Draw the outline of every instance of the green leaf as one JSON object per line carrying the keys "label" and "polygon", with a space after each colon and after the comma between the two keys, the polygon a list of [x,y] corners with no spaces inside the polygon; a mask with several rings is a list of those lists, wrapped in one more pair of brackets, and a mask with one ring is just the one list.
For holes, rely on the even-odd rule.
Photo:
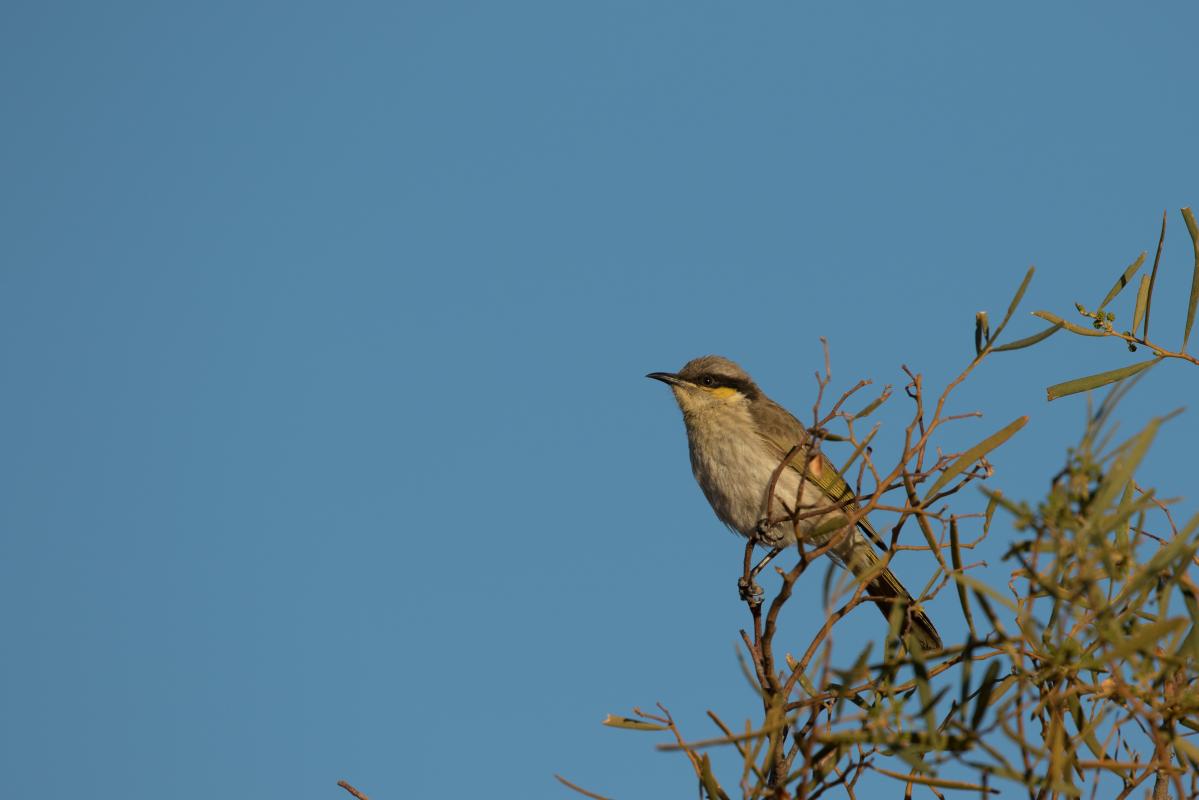
{"label": "green leaf", "polygon": [[1118,580],[1124,579],[1128,571],[1128,562],[1131,552],[1131,518],[1139,506],[1134,497],[1134,482],[1130,480],[1126,485],[1117,513],[1121,523],[1115,529],[1114,547],[1105,547],[1102,552],[1102,558],[1109,577]]}
{"label": "green leaf", "polygon": [[1027,347],[1037,343],[1045,339],[1054,334],[1063,328],[1063,324],[1058,323],[1038,333],[1028,337],[1014,341],[1004,345],[993,348],[993,352],[1001,352],[1015,350]]}
{"label": "green leaf", "polygon": [[[950,536],[952,565],[955,571],[961,573],[963,568],[960,543],[960,536],[956,517],[950,519]],[[976,634],[973,617],[968,598],[968,593],[965,587],[958,583],[956,587],[958,593],[960,605],[972,639],[976,638]],[[994,503],[990,502],[988,507],[993,511]]]}
{"label": "green leaf", "polygon": [[1107,335],[1102,331],[1091,328],[1085,328],[1066,321],[1051,312],[1045,311],[1034,311],[1033,315],[1059,326],[1079,335],[1097,337],[1101,337]]}
{"label": "green leaf", "polygon": [[839,514],[830,517],[809,531],[805,536],[815,542],[819,542],[826,541],[825,537],[843,529],[848,524],[848,518]]}
{"label": "green leaf", "polygon": [[1016,518],[1017,525],[1026,525],[1031,518],[1032,514],[1031,510],[1026,503],[1016,503],[1004,497],[1000,491],[992,490],[985,487],[979,487],[983,494],[989,498],[988,513],[985,523],[989,528],[994,509],[991,503],[1005,510]]}
{"label": "green leaf", "polygon": [[1048,387],[1047,392],[1049,401],[1062,397],[1097,388],[1125,379],[1161,361],[1161,356],[1146,361],[1109,371],[1067,381]]}
{"label": "green leaf", "polygon": [[635,730],[652,731],[660,731],[669,730],[668,726],[644,721],[637,719],[608,714],[601,723],[606,726]]}
{"label": "green leaf", "polygon": [[874,770],[886,776],[908,783],[914,783],[938,788],[953,789],[975,792],[985,791],[994,794],[998,794],[1000,790],[963,781],[952,780],[916,774],[904,774],[888,770],[877,766],[871,765]]}
{"label": "green leaf", "polygon": [[1000,324],[995,330],[993,336],[989,337],[987,341],[992,341],[1000,335],[1012,317],[1021,301],[1032,278],[1035,272],[1035,267],[1030,266],[1017,291],[1009,305],[1004,317]]}
{"label": "green leaf", "polygon": [[1093,530],[1096,523],[1102,516],[1103,512],[1112,504],[1118,494],[1128,486],[1136,470],[1152,442],[1162,422],[1161,417],[1151,421],[1145,428],[1122,445],[1115,460],[1107,472],[1088,505],[1089,513],[1087,528]]}
{"label": "green leaf", "polygon": [[889,386],[874,400],[869,403],[859,411],[852,416],[855,421],[865,418],[879,407],[889,396]]}
{"label": "green leaf", "polygon": [[[855,462],[860,455],[869,447],[870,443],[880,429],[879,424],[876,424],[869,434],[859,443],[847,461],[843,464],[838,473],[843,476],[849,474],[849,469]],[[881,398],[870,405],[874,406],[883,399]]]}
{"label": "green leaf", "polygon": [[1188,587],[1183,584],[1182,591],[1184,601],[1192,621],[1191,627],[1176,655],[1193,659],[1199,660],[1199,601]]}
{"label": "green leaf", "polygon": [[712,800],[729,800],[728,796],[720,786],[712,772],[710,759],[707,754],[702,754],[700,761],[700,780],[708,797]]}
{"label": "green leaf", "polygon": [[1173,739],[1173,744],[1177,751],[1186,757],[1194,769],[1199,769],[1199,747],[1198,747],[1182,736],[1175,736]]}
{"label": "green leaf", "polygon": [[1143,264],[1147,256],[1147,252],[1142,252],[1135,261],[1130,264],[1116,281],[1112,288],[1105,297],[1099,306],[1097,310],[1103,310],[1109,302],[1115,298],[1128,283],[1136,272]]}
{"label": "green leaf", "polygon": [[1029,417],[1025,416],[1017,419],[999,431],[968,450],[952,463],[938,478],[923,499],[923,503],[930,502],[940,489],[947,485],[951,480],[971,466],[982,457],[1007,441],[1010,437],[1027,423]]}
{"label": "green leaf", "polygon": [[[1129,578],[1117,596],[1110,604],[1113,608],[1119,607],[1125,599],[1133,596],[1146,587],[1156,583],[1164,573],[1171,571],[1176,562],[1189,561],[1199,549],[1199,544],[1189,542],[1187,538],[1194,526],[1188,525],[1175,537],[1169,540],[1142,566]],[[1199,521],[1199,513],[1192,519],[1192,523]]]}
{"label": "green leaf", "polygon": [[1103,716],[1102,709],[1098,712],[1096,720],[1088,724],[1083,713],[1082,707],[1077,695],[1071,694],[1067,697],[1067,703],[1074,719],[1075,725],[1079,733],[1077,738],[1081,738],[1094,757],[1099,760],[1106,760],[1107,756],[1094,732]]}
{"label": "green leaf", "polygon": [[1137,652],[1149,652],[1167,637],[1187,625],[1187,620],[1183,618],[1172,618],[1151,623],[1143,626],[1130,636],[1118,642],[1117,646],[1112,649],[1107,657],[1114,661],[1120,661]]}
{"label": "green leaf", "polygon": [[1192,239],[1195,259],[1186,324],[1181,350],[1185,351],[1196,313],[1196,307],[1199,302],[1199,226],[1191,209],[1187,207],[1181,211]]}
{"label": "green leaf", "polygon": [[1168,215],[1167,211],[1163,210],[1161,230],[1160,232],[1153,265],[1150,276],[1150,280],[1145,309],[1144,326],[1142,337],[1147,339],[1148,335],[1152,297],[1156,283],[1156,279],[1166,231]]}
{"label": "green leaf", "polygon": [[981,724],[990,705],[991,696],[997,682],[1000,665],[999,660],[994,660],[989,665],[979,688],[971,723],[970,729],[975,731],[979,730]]}
{"label": "green leaf", "polygon": [[1136,330],[1143,316],[1147,304],[1150,279],[1149,275],[1142,275],[1140,281],[1137,297],[1135,304],[1132,324],[1129,330],[1135,335]]}
{"label": "green leaf", "polygon": [[1014,613],[1018,613],[1015,603],[1010,599],[1004,596],[993,588],[967,574],[953,573],[951,576],[954,580],[967,586],[974,590],[977,596],[982,595],[989,596],[1002,604]]}

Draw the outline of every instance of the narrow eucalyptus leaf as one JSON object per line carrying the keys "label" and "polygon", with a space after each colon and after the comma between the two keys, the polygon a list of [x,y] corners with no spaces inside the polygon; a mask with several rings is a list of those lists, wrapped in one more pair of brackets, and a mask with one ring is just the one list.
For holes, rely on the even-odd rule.
{"label": "narrow eucalyptus leaf", "polygon": [[1037,343],[1045,339],[1054,334],[1063,328],[1063,324],[1059,323],[1051,326],[1036,334],[993,348],[993,352],[999,352],[1010,351],[1025,348]]}
{"label": "narrow eucalyptus leaf", "polygon": [[882,774],[907,783],[913,783],[941,788],[978,792],[984,791],[991,794],[999,794],[999,790],[997,789],[967,782],[921,775],[916,773],[906,774],[896,772],[872,765],[874,770]]}
{"label": "narrow eucalyptus leaf", "polygon": [[1035,267],[1030,266],[1017,291],[1009,305],[1004,317],[1000,324],[996,329],[994,333],[994,338],[997,338],[1004,329],[1014,314],[1028,287],[1035,272]]}
{"label": "narrow eucalyptus leaf", "polygon": [[700,780],[707,796],[711,800],[728,800],[728,796],[720,786],[712,772],[710,758],[706,753],[701,756]]}
{"label": "narrow eucalyptus leaf", "polygon": [[989,707],[993,690],[997,682],[1000,665],[999,661],[993,660],[989,665],[980,685],[970,726],[972,730],[978,730],[984,718]]}
{"label": "narrow eucalyptus leaf", "polygon": [[853,416],[854,421],[859,420],[867,416],[877,409],[889,396],[886,389],[877,398],[869,403]]}
{"label": "narrow eucalyptus leaf", "polygon": [[995,511],[999,504],[1000,497],[998,493],[993,495],[988,495],[988,503],[984,515],[984,523],[983,530],[984,534],[988,533]]}
{"label": "narrow eucalyptus leaf", "polygon": [[1156,251],[1154,263],[1150,275],[1150,282],[1145,310],[1143,338],[1147,338],[1149,329],[1150,315],[1153,294],[1156,283],[1156,278],[1165,237],[1168,217],[1168,212],[1163,209],[1161,230],[1159,236],[1159,240]]}
{"label": "narrow eucalyptus leaf", "polygon": [[1014,613],[1018,613],[1018,609],[1013,601],[999,593],[996,589],[966,574],[955,573],[951,576],[954,580],[966,585],[976,592],[976,597],[983,596],[988,596],[1002,604]]}
{"label": "narrow eucalyptus leaf", "polygon": [[[960,541],[960,535],[956,518],[951,518],[950,525],[951,559],[955,572],[961,572],[963,568]],[[957,590],[962,611],[972,639],[976,638],[976,632],[968,597],[968,593],[965,586],[957,584]],[[989,503],[989,507],[993,508],[994,503]]]}
{"label": "narrow eucalyptus leaf", "polygon": [[1116,281],[1112,288],[1105,297],[1099,306],[1097,310],[1103,310],[1109,302],[1115,298],[1128,283],[1136,272],[1143,264],[1147,256],[1147,252],[1142,252],[1135,261],[1130,264]]}
{"label": "narrow eucalyptus leaf", "polygon": [[869,434],[860,442],[845,464],[840,469],[839,474],[844,475],[849,474],[849,469],[861,454],[866,451],[869,446],[871,441],[878,432],[880,428],[877,423]]}
{"label": "narrow eucalyptus leaf", "polygon": [[1182,532],[1179,536],[1167,541],[1153,556],[1130,577],[1110,606],[1117,609],[1126,598],[1132,597],[1148,586],[1156,583],[1163,573],[1167,573],[1174,568],[1175,562],[1189,561],[1199,549],[1199,545],[1188,541],[1186,532]]}
{"label": "narrow eucalyptus leaf", "polygon": [[1134,309],[1132,324],[1130,330],[1135,334],[1136,330],[1140,323],[1146,307],[1150,283],[1150,277],[1147,275],[1142,275],[1141,277]]}
{"label": "narrow eucalyptus leaf", "polygon": [[989,498],[988,515],[985,519],[985,524],[989,527],[994,511],[992,503],[1016,517],[1018,525],[1025,525],[1031,517],[1031,509],[1024,503],[1016,503],[1004,497],[1001,492],[995,491],[982,487],[981,491]]}
{"label": "narrow eucalyptus leaf", "polygon": [[1188,587],[1183,586],[1182,590],[1183,598],[1192,622],[1189,632],[1178,650],[1177,655],[1187,658],[1199,660],[1199,600]]}
{"label": "narrow eucalyptus leaf", "polygon": [[608,714],[601,723],[606,726],[633,730],[654,731],[659,731],[668,730],[667,726],[627,717]]}
{"label": "narrow eucalyptus leaf", "polygon": [[1103,332],[1092,328],[1085,328],[1066,321],[1051,312],[1045,311],[1036,311],[1032,314],[1037,317],[1065,328],[1067,330],[1080,335],[1096,337],[1101,337],[1107,335]]}
{"label": "narrow eucalyptus leaf", "polygon": [[1048,387],[1047,394],[1050,401],[1058,398],[1101,387],[1132,376],[1161,361],[1161,356],[1146,361],[1109,371],[1067,381]]}
{"label": "narrow eucalyptus leaf", "polygon": [[1177,751],[1186,757],[1194,769],[1199,769],[1199,748],[1188,740],[1181,736],[1177,736],[1173,739],[1173,743]]}
{"label": "narrow eucalyptus leaf", "polygon": [[1004,443],[1027,423],[1029,417],[1025,416],[1017,419],[999,431],[968,450],[952,463],[938,478],[924,497],[924,502],[928,502],[945,486],[954,478],[970,467],[982,457]]}
{"label": "narrow eucalyptus leaf", "polygon": [[[1117,494],[1130,484],[1136,470],[1156,435],[1162,421],[1159,417],[1151,421],[1144,429],[1124,443],[1088,505],[1089,514],[1088,529],[1095,530],[1095,524],[1107,509],[1115,500]],[[1131,508],[1128,513],[1133,513]]]}
{"label": "narrow eucalyptus leaf", "polygon": [[1114,661],[1120,661],[1137,652],[1151,653],[1153,649],[1159,646],[1165,638],[1184,627],[1188,624],[1188,620],[1181,618],[1173,618],[1158,621],[1143,626],[1130,636],[1124,638],[1111,650],[1107,657]]}
{"label": "narrow eucalyptus leaf", "polygon": [[1185,351],[1196,313],[1196,307],[1199,302],[1199,226],[1191,209],[1188,207],[1181,210],[1192,240],[1195,260],[1187,316],[1181,350]]}
{"label": "narrow eucalyptus leaf", "polygon": [[1134,481],[1128,480],[1120,504],[1119,510],[1123,521],[1117,528],[1115,532],[1115,547],[1106,549],[1104,553],[1104,557],[1109,576],[1121,581],[1127,575],[1131,541],[1131,523],[1132,513],[1123,514],[1124,510],[1135,511],[1134,490]]}

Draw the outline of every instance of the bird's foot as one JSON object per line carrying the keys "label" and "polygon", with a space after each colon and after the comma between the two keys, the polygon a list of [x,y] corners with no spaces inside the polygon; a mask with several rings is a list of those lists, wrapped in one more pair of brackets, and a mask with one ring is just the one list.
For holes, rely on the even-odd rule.
{"label": "bird's foot", "polygon": [[778,529],[778,522],[773,522],[767,518],[761,518],[757,523],[755,527],[756,541],[766,545],[772,545],[778,542],[781,538],[781,533]]}
{"label": "bird's foot", "polygon": [[738,581],[739,596],[741,600],[748,603],[752,606],[756,607],[762,605],[764,594],[764,590],[751,578],[742,577]]}

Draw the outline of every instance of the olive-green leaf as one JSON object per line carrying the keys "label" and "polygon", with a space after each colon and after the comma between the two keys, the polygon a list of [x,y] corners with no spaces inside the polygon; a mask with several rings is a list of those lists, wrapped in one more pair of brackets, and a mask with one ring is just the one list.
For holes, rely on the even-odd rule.
{"label": "olive-green leaf", "polygon": [[1109,371],[1066,381],[1047,388],[1047,394],[1050,401],[1055,399],[1104,386],[1132,376],[1161,361],[1161,356],[1146,361]]}
{"label": "olive-green leaf", "polygon": [[889,387],[887,387],[879,396],[869,403],[859,411],[852,416],[855,421],[865,418],[879,407],[884,402],[889,398]]}
{"label": "olive-green leaf", "polygon": [[987,338],[991,340],[998,338],[1012,317],[1021,301],[1032,278],[1035,272],[1035,267],[1030,266],[1017,291],[1009,305],[1004,317],[1000,324],[995,330],[993,335]]}
{"label": "olive-green leaf", "polygon": [[1161,230],[1159,235],[1159,239],[1156,250],[1154,263],[1151,271],[1149,288],[1145,311],[1143,338],[1147,338],[1149,329],[1150,315],[1153,294],[1156,284],[1156,278],[1165,237],[1168,217],[1168,212],[1163,209]]}
{"label": "olive-green leaf", "polygon": [[1005,442],[1028,422],[1028,417],[1024,416],[1017,419],[1002,429],[965,452],[948,467],[938,478],[925,496],[923,502],[927,503],[945,486],[955,477],[976,463],[979,459]]}
{"label": "olive-green leaf", "polygon": [[963,781],[952,780],[916,774],[904,774],[885,769],[877,766],[871,765],[874,770],[886,776],[909,783],[913,783],[947,789],[955,789],[976,792],[983,791],[994,794],[998,794],[1000,790]]}
{"label": "olive-green leaf", "polygon": [[1176,655],[1193,659],[1199,659],[1199,601],[1188,587],[1182,586],[1182,592],[1185,604],[1192,621],[1191,627]]}
{"label": "olive-green leaf", "polygon": [[1150,276],[1146,275],[1142,275],[1140,281],[1137,297],[1135,304],[1132,324],[1129,330],[1135,335],[1136,330],[1140,323],[1146,308],[1150,283]]}
{"label": "olive-green leaf", "polygon": [[[1106,760],[1107,756],[1100,743],[1094,733],[1098,719],[1088,723],[1083,713],[1082,707],[1077,695],[1071,694],[1067,697],[1067,703],[1074,718],[1075,725],[1079,732],[1077,739],[1081,738],[1095,758],[1101,760]],[[1096,717],[1103,718],[1102,709]]]}
{"label": "olive-green leaf", "polygon": [[707,754],[702,754],[700,762],[700,780],[708,797],[712,800],[729,800],[728,796],[720,786],[712,772],[710,759]]}
{"label": "olive-green leaf", "polygon": [[[1153,441],[1162,422],[1162,418],[1155,418],[1144,429],[1121,445],[1117,456],[1088,504],[1090,511],[1086,526],[1088,530],[1096,530],[1102,519],[1103,513],[1115,500],[1117,495],[1130,485],[1131,480]],[[1133,513],[1133,508],[1128,508],[1129,513]]]}
{"label": "olive-green leaf", "polygon": [[1036,334],[993,348],[993,352],[1001,352],[1014,350],[1024,348],[1037,343],[1045,339],[1054,334],[1063,328],[1063,323],[1057,323]]}
{"label": "olive-green leaf", "polygon": [[[1117,596],[1110,604],[1113,608],[1119,607],[1125,599],[1134,596],[1143,589],[1159,580],[1163,572],[1172,569],[1177,562],[1189,561],[1199,549],[1199,544],[1190,542],[1186,539],[1190,534],[1190,526],[1181,530],[1178,536],[1169,540],[1142,566],[1129,578]],[[1198,513],[1192,521],[1199,520]]]}
{"label": "olive-green leaf", "polygon": [[1066,321],[1051,312],[1045,311],[1034,311],[1033,315],[1080,335],[1097,337],[1101,337],[1107,335],[1103,331],[1091,328],[1086,328]]}
{"label": "olive-green leaf", "polygon": [[1102,552],[1102,557],[1109,576],[1117,580],[1122,580],[1128,573],[1128,558],[1131,539],[1131,519],[1139,505],[1134,498],[1134,481],[1128,480],[1117,513],[1120,521],[1115,530],[1114,547],[1105,547]]}
{"label": "olive-green leaf", "polygon": [[[956,572],[961,572],[963,568],[961,553],[960,535],[956,518],[950,518],[950,537],[952,566]],[[958,583],[956,587],[958,593],[960,605],[972,639],[976,637],[976,633],[966,587]],[[993,510],[993,501],[988,504]]]}
{"label": "olive-green leaf", "polygon": [[1188,740],[1180,736],[1175,736],[1173,740],[1173,744],[1177,751],[1186,756],[1187,760],[1191,763],[1193,767],[1199,768],[1199,748]]}
{"label": "olive-green leaf", "polygon": [[1181,210],[1193,243],[1195,261],[1186,324],[1184,331],[1183,343],[1181,349],[1185,351],[1196,313],[1196,307],[1199,302],[1199,226],[1191,209],[1188,207]]}
{"label": "olive-green leaf", "polygon": [[608,714],[601,723],[606,726],[635,730],[652,731],[658,731],[669,730],[668,726],[631,718]]}
{"label": "olive-green leaf", "polygon": [[1147,252],[1142,252],[1135,261],[1130,264],[1116,281],[1112,288],[1105,297],[1099,306],[1097,310],[1103,310],[1109,302],[1115,298],[1128,283],[1136,272],[1143,264],[1147,256]]}
{"label": "olive-green leaf", "polygon": [[1120,661],[1137,652],[1149,652],[1167,637],[1187,625],[1188,620],[1183,618],[1171,618],[1144,625],[1134,633],[1119,642],[1110,652],[1107,657],[1113,661]]}
{"label": "olive-green leaf", "polygon": [[979,688],[971,723],[971,730],[979,730],[981,724],[990,705],[991,696],[997,682],[1000,665],[999,660],[990,662]]}
{"label": "olive-green leaf", "polygon": [[1004,596],[992,587],[964,573],[954,573],[950,576],[957,582],[964,584],[972,589],[976,592],[976,596],[982,595],[989,596],[1002,604],[1014,613],[1019,613],[1016,604],[1010,599]]}

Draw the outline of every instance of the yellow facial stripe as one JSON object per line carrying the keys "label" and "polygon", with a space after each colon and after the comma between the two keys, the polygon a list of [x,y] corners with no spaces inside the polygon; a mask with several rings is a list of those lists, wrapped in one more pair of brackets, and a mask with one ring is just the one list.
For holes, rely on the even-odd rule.
{"label": "yellow facial stripe", "polygon": [[708,390],[716,397],[722,399],[729,399],[739,394],[737,389],[725,386],[723,387],[718,387]]}

